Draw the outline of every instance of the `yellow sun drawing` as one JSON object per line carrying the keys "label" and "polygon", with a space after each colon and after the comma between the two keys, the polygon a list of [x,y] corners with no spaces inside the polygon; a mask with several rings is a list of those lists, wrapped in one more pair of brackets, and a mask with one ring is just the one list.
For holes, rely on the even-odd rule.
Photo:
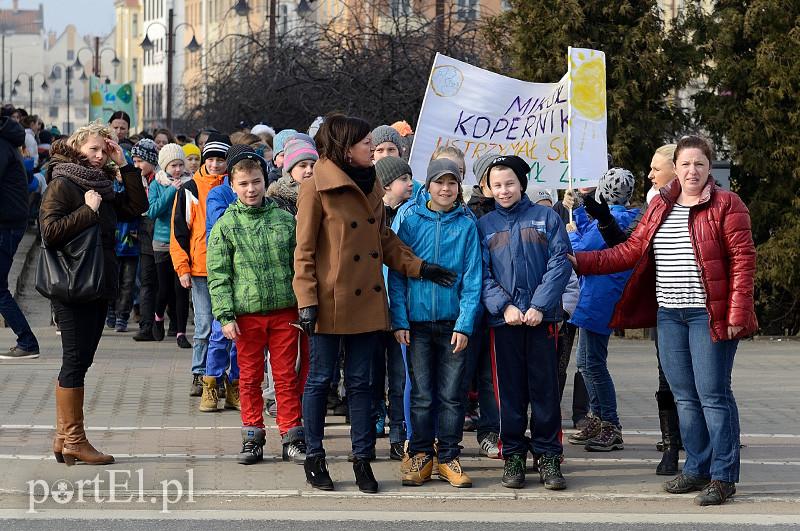
{"label": "yellow sun drawing", "polygon": [[[589,59],[579,64],[572,63],[573,68],[571,72],[572,92],[572,107],[589,120],[600,120],[606,115],[606,96],[605,81],[606,77],[605,66],[602,55]],[[579,59],[583,59],[584,55],[579,53]]]}

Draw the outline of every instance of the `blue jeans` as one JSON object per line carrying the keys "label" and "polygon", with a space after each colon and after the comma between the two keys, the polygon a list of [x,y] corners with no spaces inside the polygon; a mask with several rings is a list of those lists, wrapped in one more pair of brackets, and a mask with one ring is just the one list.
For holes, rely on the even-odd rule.
{"label": "blue jeans", "polygon": [[224,337],[221,323],[214,318],[211,325],[211,332],[208,343],[205,375],[219,378],[230,366],[229,376],[229,380],[239,380],[239,372],[237,360],[237,350],[234,342]]}
{"label": "blue jeans", "polygon": [[478,420],[476,436],[479,442],[489,433],[499,433],[499,411],[496,397],[494,393],[494,388],[489,341],[489,333],[488,324],[485,318],[481,317],[476,322],[466,350],[466,362],[462,388],[462,395],[466,409],[468,398],[468,393],[474,376],[477,386],[480,415]]}
{"label": "blue jeans", "polygon": [[576,356],[577,367],[583,377],[589,397],[591,412],[597,417],[616,426],[620,426],[617,410],[617,404],[614,384],[608,369],[607,363],[609,335],[594,333],[581,327],[579,334]]}
{"label": "blue jeans", "polygon": [[709,316],[705,308],[688,308],[676,309],[658,308],[658,340],[660,361],[677,404],[681,435],[686,453],[686,461],[683,468],[684,474],[729,482],[738,482],[740,466],[740,431],[738,410],[731,387],[731,375],[738,340],[712,342],[709,327]]}
{"label": "blue jeans", "polygon": [[378,419],[384,412],[381,405],[386,399],[386,383],[388,375],[388,395],[389,439],[390,443],[404,442],[406,439],[405,420],[403,400],[406,377],[405,364],[401,347],[391,332],[385,332],[381,334],[382,344],[373,363],[372,381],[373,399],[373,410],[374,420]]}
{"label": "blue jeans", "polygon": [[7,324],[17,336],[17,348],[31,352],[39,352],[38,342],[21,310],[11,294],[8,285],[8,276],[19,244],[24,234],[24,229],[0,229],[0,313]]}
{"label": "blue jeans", "polygon": [[[438,321],[436,322],[411,322],[410,327],[410,343],[407,353],[408,370],[411,382],[411,422],[414,428],[409,447],[409,455],[422,452],[432,455],[434,439],[438,437],[438,455],[440,463],[448,462],[459,457],[464,423],[464,404],[462,393],[466,356],[466,352],[454,353],[450,343],[453,332],[454,321]],[[435,389],[439,407],[434,407],[432,398]],[[434,415],[439,420],[435,429]]]}
{"label": "blue jeans", "polygon": [[194,313],[194,328],[192,366],[192,374],[204,375],[206,370],[207,356],[212,317],[211,310],[211,302],[206,277],[202,277],[192,276],[192,286],[191,291]]}
{"label": "blue jeans", "polygon": [[350,415],[352,452],[356,458],[369,458],[374,452],[375,437],[374,433],[375,427],[372,415],[372,395],[370,385],[371,366],[377,351],[381,346],[381,332],[370,332],[359,334],[344,335],[338,334],[315,334],[310,337],[310,365],[302,402],[303,421],[306,440],[308,457],[325,456],[323,445],[324,429],[328,392],[338,366],[340,343],[344,344],[344,378]]}

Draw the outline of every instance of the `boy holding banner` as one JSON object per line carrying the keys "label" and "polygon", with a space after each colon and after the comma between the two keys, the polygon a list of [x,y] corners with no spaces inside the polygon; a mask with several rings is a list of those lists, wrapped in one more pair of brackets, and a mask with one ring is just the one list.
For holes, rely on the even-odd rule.
{"label": "boy holding banner", "polygon": [[[540,480],[548,490],[566,489],[566,482],[560,470],[560,461],[563,450],[559,437],[561,425],[558,385],[558,359],[556,351],[557,324],[562,318],[562,297],[571,274],[571,268],[566,256],[571,250],[565,227],[553,209],[532,203],[525,193],[530,166],[518,156],[497,156],[488,166],[487,180],[496,202],[496,210],[479,219],[478,227],[483,253],[483,302],[489,314],[493,360],[496,371],[496,384],[500,407],[500,448],[505,462],[502,485],[511,488],[522,488],[525,484],[525,461],[529,447],[541,457],[538,463]],[[532,409],[531,423],[532,445],[525,437],[529,403]]]}

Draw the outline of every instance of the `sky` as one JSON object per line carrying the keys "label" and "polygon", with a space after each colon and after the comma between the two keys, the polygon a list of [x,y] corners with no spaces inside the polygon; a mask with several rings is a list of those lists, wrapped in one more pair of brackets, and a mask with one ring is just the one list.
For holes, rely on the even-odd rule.
{"label": "sky", "polygon": [[[76,25],[79,34],[104,35],[110,32],[115,23],[114,6],[114,0],[19,0],[19,9],[37,9],[39,4],[43,4],[45,28],[47,32],[52,30],[60,34],[68,24]],[[1,8],[12,8],[12,0],[0,0]]]}

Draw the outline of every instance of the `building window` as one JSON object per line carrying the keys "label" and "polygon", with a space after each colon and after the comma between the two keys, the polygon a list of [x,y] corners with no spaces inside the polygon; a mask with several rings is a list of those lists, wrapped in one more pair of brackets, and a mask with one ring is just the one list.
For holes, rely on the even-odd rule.
{"label": "building window", "polygon": [[62,70],[60,66],[54,66],[52,70],[52,74],[55,79],[61,79],[62,74]]}
{"label": "building window", "polygon": [[53,97],[55,102],[59,102],[61,100],[62,96],[62,90],[59,88],[55,88],[57,89],[54,89]]}
{"label": "building window", "polygon": [[284,36],[288,31],[288,6],[284,4],[281,4],[279,10],[279,20],[280,25],[279,33]]}
{"label": "building window", "polygon": [[74,50],[67,50],[66,57],[68,61],[73,61],[75,53]]}
{"label": "building window", "polygon": [[390,0],[391,17],[403,17],[407,16],[411,14],[411,4],[410,0]]}
{"label": "building window", "polygon": [[137,57],[132,59],[131,70],[131,80],[129,81],[136,82],[138,78],[138,61]]}
{"label": "building window", "polygon": [[57,106],[49,106],[49,110],[48,115],[49,113],[49,118],[53,119],[58,117],[59,111],[59,107]]}
{"label": "building window", "polygon": [[132,33],[134,36],[138,35],[138,15],[133,13],[132,18]]}
{"label": "building window", "polygon": [[479,0],[457,0],[457,16],[459,20],[475,20],[478,18]]}
{"label": "building window", "polygon": [[75,118],[79,120],[83,120],[87,118],[87,109],[81,106],[79,106],[75,108]]}

